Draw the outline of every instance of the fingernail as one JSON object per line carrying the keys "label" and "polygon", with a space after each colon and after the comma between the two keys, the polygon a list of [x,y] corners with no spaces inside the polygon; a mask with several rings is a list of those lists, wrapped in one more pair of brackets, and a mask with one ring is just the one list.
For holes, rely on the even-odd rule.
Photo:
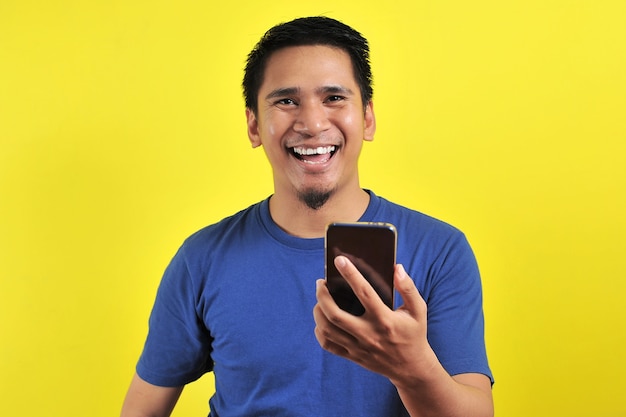
{"label": "fingernail", "polygon": [[336,266],[341,267],[345,266],[346,265],[346,261],[345,257],[341,256],[337,256],[335,259],[335,262]]}

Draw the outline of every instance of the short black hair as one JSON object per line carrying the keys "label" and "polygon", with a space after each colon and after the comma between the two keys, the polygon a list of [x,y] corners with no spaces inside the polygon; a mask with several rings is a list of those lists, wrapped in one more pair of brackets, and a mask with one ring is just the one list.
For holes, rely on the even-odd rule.
{"label": "short black hair", "polygon": [[337,20],[322,16],[296,18],[289,22],[278,24],[267,31],[249,54],[247,58],[242,86],[246,107],[250,109],[256,114],[258,109],[258,94],[263,80],[266,64],[271,55],[279,49],[294,46],[317,45],[324,45],[342,49],[350,56],[355,78],[359,86],[364,107],[372,99],[373,93],[368,41],[360,33],[349,26]]}

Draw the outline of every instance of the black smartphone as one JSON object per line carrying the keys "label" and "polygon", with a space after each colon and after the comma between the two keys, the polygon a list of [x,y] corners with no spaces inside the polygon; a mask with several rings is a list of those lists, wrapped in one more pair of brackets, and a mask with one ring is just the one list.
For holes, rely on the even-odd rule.
{"label": "black smartphone", "polygon": [[325,266],[326,280],[329,291],[338,306],[344,310],[358,316],[364,314],[365,309],[354,293],[349,285],[335,267],[334,260],[338,255],[344,255],[352,262],[374,289],[389,308],[393,309],[394,303],[393,277],[396,260],[397,232],[395,226],[389,223],[369,222],[355,222],[353,223],[333,223],[327,226],[325,241]]}

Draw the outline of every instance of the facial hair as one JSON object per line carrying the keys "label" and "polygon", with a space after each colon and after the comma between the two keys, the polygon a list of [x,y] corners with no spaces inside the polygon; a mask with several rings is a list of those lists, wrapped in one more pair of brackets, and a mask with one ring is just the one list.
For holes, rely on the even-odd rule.
{"label": "facial hair", "polygon": [[298,197],[300,201],[313,210],[317,210],[321,208],[328,200],[332,194],[332,191],[322,191],[313,189],[309,189],[298,192]]}

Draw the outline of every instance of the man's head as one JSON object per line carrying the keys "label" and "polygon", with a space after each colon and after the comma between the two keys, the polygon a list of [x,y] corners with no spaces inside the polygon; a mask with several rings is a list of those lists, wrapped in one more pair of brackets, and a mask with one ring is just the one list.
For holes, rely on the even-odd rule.
{"label": "man's head", "polygon": [[334,19],[326,17],[307,17],[280,24],[267,31],[248,56],[243,82],[243,89],[246,107],[257,114],[258,108],[258,93],[263,80],[266,64],[271,55],[278,50],[291,46],[322,45],[339,48],[343,50],[350,56],[355,78],[359,86],[364,107],[371,99],[373,94],[368,42],[361,34],[350,27]]}

